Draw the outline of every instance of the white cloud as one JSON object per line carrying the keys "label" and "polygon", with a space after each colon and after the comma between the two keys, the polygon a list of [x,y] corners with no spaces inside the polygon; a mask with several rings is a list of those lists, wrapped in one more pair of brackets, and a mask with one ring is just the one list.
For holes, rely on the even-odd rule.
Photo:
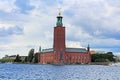
{"label": "white cloud", "polygon": [[[8,28],[11,26],[18,25],[23,26],[24,30],[24,34],[19,36],[13,35],[15,36],[7,37],[3,38],[5,39],[0,39],[2,43],[0,43],[2,49],[0,53],[7,54],[11,53],[12,54],[18,54],[22,55],[27,54],[30,48],[34,48],[37,50],[41,44],[42,48],[46,48],[53,47],[53,28],[56,24],[56,20],[57,12],[58,12],[57,8],[60,7],[62,8],[63,21],[63,25],[65,25],[66,29],[66,45],[70,47],[80,47],[84,46],[85,47],[89,44],[94,47],[105,47],[111,47],[120,46],[117,44],[120,44],[119,37],[118,40],[115,39],[115,34],[120,31],[120,19],[119,21],[120,15],[117,13],[120,13],[119,6],[119,4],[115,5],[112,2],[114,1],[110,0],[75,0],[71,1],[67,0],[61,1],[57,1],[51,2],[48,0],[47,3],[43,1],[35,0],[30,0],[30,3],[27,4],[29,4],[35,7],[35,8],[30,11],[29,10],[29,14],[24,14],[16,12],[18,8],[14,5],[15,0],[0,0],[0,10],[4,11],[8,14],[3,16],[0,15],[2,17],[0,20],[0,27]],[[99,37],[102,36],[108,36],[109,33],[115,33],[114,34],[114,35],[109,37]],[[8,43],[5,44],[5,40],[9,40]],[[114,0],[118,3],[120,2],[116,0]],[[104,32],[104,31],[108,32],[108,34]]]}
{"label": "white cloud", "polygon": [[5,28],[13,27],[15,25],[11,24],[0,22],[0,28],[4,27]]}
{"label": "white cloud", "polygon": [[66,47],[71,48],[82,48],[82,47],[80,43],[81,42],[72,41],[67,41],[66,46]]}
{"label": "white cloud", "polygon": [[7,0],[0,0],[0,7],[1,5],[0,10],[2,10],[9,13],[15,9],[17,7],[14,5],[14,1],[16,0],[9,0],[11,1]]}

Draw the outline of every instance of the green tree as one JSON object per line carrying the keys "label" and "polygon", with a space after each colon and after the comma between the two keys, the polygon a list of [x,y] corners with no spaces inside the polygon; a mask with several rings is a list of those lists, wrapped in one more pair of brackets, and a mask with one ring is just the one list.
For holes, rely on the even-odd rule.
{"label": "green tree", "polygon": [[38,55],[40,54],[36,53],[34,57],[34,63],[38,63]]}
{"label": "green tree", "polygon": [[27,63],[28,61],[28,57],[26,56],[21,58],[22,62],[23,63]]}
{"label": "green tree", "polygon": [[112,52],[107,52],[106,55],[107,55],[107,59],[109,59],[111,61],[115,61],[114,56]]}
{"label": "green tree", "polygon": [[28,57],[26,56],[25,58],[25,62],[27,62],[28,61]]}
{"label": "green tree", "polygon": [[16,59],[15,58],[14,62],[21,62],[22,61],[20,56],[18,55],[20,54],[17,54]]}
{"label": "green tree", "polygon": [[33,60],[34,56],[34,49],[32,49],[29,51],[28,58],[28,62],[30,62],[30,64]]}
{"label": "green tree", "polygon": [[107,62],[112,61],[110,62],[115,61],[114,56],[112,52],[108,52],[106,53],[102,54],[104,53],[98,54],[92,54],[91,57],[91,61],[94,62]]}

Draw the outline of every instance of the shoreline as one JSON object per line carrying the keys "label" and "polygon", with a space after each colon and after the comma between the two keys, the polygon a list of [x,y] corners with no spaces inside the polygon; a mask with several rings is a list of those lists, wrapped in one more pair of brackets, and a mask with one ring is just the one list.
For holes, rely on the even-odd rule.
{"label": "shoreline", "polygon": [[117,63],[111,62],[92,62],[88,64],[61,64],[63,65],[59,64],[61,65],[57,64],[58,65],[54,64],[47,64],[35,63],[16,63],[12,62],[14,63],[0,63],[1,64],[24,64],[37,65],[51,65],[58,66],[71,65],[100,65],[113,66],[120,66],[120,62],[115,62]]}

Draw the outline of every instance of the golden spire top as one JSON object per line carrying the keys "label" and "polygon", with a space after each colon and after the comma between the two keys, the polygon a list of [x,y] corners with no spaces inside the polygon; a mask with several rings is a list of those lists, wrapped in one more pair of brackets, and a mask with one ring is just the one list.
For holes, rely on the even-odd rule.
{"label": "golden spire top", "polygon": [[61,16],[61,13],[59,11],[58,16]]}
{"label": "golden spire top", "polygon": [[61,16],[61,8],[58,8],[59,11],[58,16]]}
{"label": "golden spire top", "polygon": [[63,26],[62,21],[63,16],[62,18],[61,13],[60,9],[62,8],[58,8],[59,12],[57,16],[57,21],[56,25],[59,26]]}

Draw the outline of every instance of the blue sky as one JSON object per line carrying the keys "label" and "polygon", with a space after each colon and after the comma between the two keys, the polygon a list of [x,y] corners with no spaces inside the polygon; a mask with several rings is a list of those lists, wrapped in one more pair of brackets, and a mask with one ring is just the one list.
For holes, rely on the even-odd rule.
{"label": "blue sky", "polygon": [[0,0],[0,52],[0,57],[2,57],[7,54],[9,55],[18,54],[23,55],[27,55],[30,49],[34,48],[37,53],[39,46],[42,46],[42,48],[49,48],[53,46],[53,29],[56,25],[56,17],[58,13],[58,8],[62,8],[61,10],[63,18],[63,24],[66,28],[66,43],[67,47],[87,47],[88,43],[89,45],[90,43],[91,49],[101,51],[106,51],[104,52],[111,51],[115,53],[113,54],[120,55],[120,5],[120,1],[118,0]]}

